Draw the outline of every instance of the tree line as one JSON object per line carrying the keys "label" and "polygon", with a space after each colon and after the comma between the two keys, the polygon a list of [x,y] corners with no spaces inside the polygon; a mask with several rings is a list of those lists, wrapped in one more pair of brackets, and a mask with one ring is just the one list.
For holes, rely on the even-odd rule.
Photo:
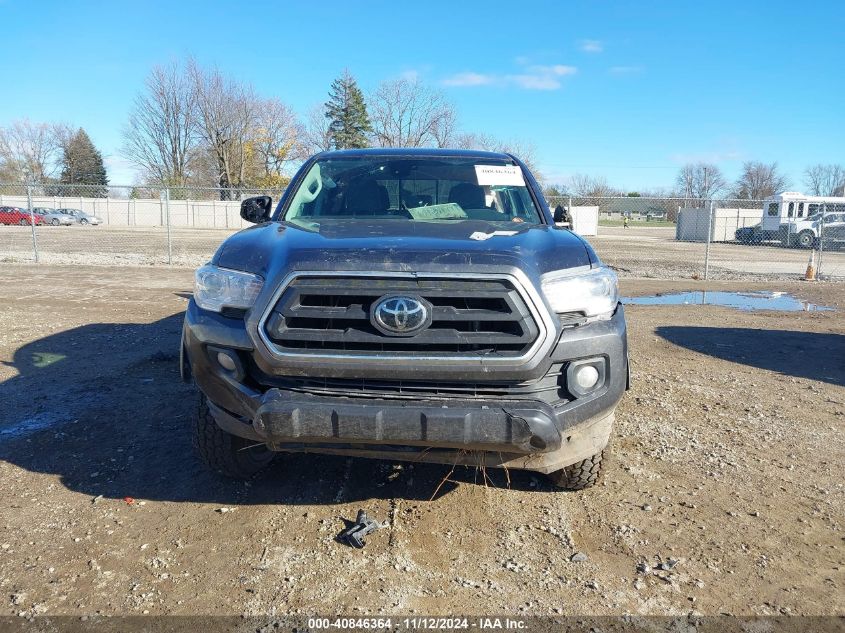
{"label": "tree line", "polygon": [[183,187],[209,186],[222,188],[222,198],[241,189],[277,189],[286,186],[292,166],[321,150],[372,147],[475,147],[494,150],[521,149],[526,160],[532,160],[533,148],[521,143],[505,143],[486,136],[459,131],[457,110],[442,92],[414,78],[399,78],[382,82],[372,93],[366,95],[348,69],[331,83],[326,101],[313,107],[303,123],[289,106],[277,99],[260,97],[251,85],[227,76],[215,67],[205,68],[190,58],[184,62],[155,67],[148,76],[144,91],[137,97],[124,132],[123,154],[141,170],[147,184]]}
{"label": "tree line", "polygon": [[[404,77],[384,81],[366,95],[348,69],[332,82],[325,102],[312,107],[304,122],[281,99],[260,96],[251,84],[226,75],[216,67],[204,67],[191,58],[152,68],[145,80],[144,87],[136,97],[122,132],[123,143],[119,153],[140,171],[139,191],[160,187],[221,189],[222,199],[245,189],[279,189],[285,187],[295,166],[313,153],[333,149],[373,147],[450,147],[514,152],[533,167],[533,146],[521,141],[505,141],[458,128],[458,112],[443,92],[415,78]],[[67,125],[20,122],[0,131],[0,182],[16,182],[109,184],[101,156],[82,129],[75,133],[88,140],[94,161],[79,161],[68,139],[72,136]],[[92,196],[103,192],[92,190]]]}
{"label": "tree line", "polygon": [[[259,95],[253,86],[190,58],[153,67],[135,99],[122,132],[121,154],[139,170],[142,187],[219,188],[224,199],[246,189],[280,189],[287,185],[292,169],[313,153],[325,150],[372,147],[448,147],[510,152],[521,157],[538,176],[531,143],[508,141],[462,129],[457,109],[442,92],[412,76],[386,80],[366,94],[346,69],[330,85],[325,102],[312,106],[304,121],[281,99]],[[0,182],[61,184],[79,187],[79,195],[107,196],[108,179],[102,156],[84,130],[63,124],[35,123],[25,120],[0,128]],[[735,181],[729,181],[717,165],[700,161],[681,166],[672,188],[631,192],[611,186],[604,177],[577,173],[562,184],[548,184],[545,189],[547,196],[601,197],[622,195],[708,199],[718,197],[762,199],[792,186],[777,164],[747,161]],[[838,164],[808,166],[804,173],[805,192],[814,195],[845,195],[845,168]]]}
{"label": "tree line", "polygon": [[79,195],[89,197],[105,197],[108,193],[108,178],[102,155],[97,149],[84,129],[61,124],[34,123],[25,119],[13,123],[7,127],[0,127],[0,183],[35,183],[44,184],[48,196],[58,191],[65,195]]}
{"label": "tree line", "polygon": [[[703,200],[718,198],[745,200],[761,200],[789,189],[792,185],[791,181],[780,169],[777,163],[766,163],[755,161],[745,161],[739,175],[734,181],[728,180],[718,166],[712,163],[698,162],[685,164],[678,171],[673,188],[637,191],[627,191],[611,186],[604,177],[576,173],[566,183],[547,185],[545,189],[546,196],[609,197],[613,196],[690,198]],[[816,164],[805,169],[803,176],[803,193],[815,196],[845,196],[845,167],[838,164]]]}

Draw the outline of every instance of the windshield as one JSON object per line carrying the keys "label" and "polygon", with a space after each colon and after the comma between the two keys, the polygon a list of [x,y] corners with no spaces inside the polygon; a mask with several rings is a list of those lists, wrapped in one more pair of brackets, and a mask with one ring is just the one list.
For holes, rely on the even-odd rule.
{"label": "windshield", "polygon": [[398,157],[373,156],[367,157],[323,159],[314,163],[293,193],[284,220],[296,222],[312,222],[327,219],[393,219],[401,221],[443,221],[482,220],[497,222],[540,224],[542,217],[527,188],[521,168],[510,161],[468,157]]}

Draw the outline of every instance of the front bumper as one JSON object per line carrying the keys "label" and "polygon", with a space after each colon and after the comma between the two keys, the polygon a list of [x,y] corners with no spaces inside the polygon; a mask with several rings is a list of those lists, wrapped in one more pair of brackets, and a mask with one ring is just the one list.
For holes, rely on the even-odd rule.
{"label": "front bumper", "polygon": [[[551,369],[583,358],[604,357],[606,369],[603,386],[586,396],[551,401],[525,393],[511,399],[445,397],[393,398],[365,392],[353,395],[317,394],[258,384],[253,376],[263,374],[255,363],[255,349],[242,321],[199,310],[192,300],[186,313],[183,335],[184,372],[190,371],[201,391],[207,396],[212,414],[226,432],[267,444],[273,450],[331,453],[449,463],[474,463],[481,459],[485,464],[550,472],[599,452],[607,442],[616,406],[628,384],[627,340],[624,313],[621,304],[612,319],[564,329],[538,370],[542,376]],[[215,355],[217,349],[233,350],[240,361],[236,372],[227,371],[216,363]],[[417,368],[416,380],[438,380],[438,366]]]}
{"label": "front bumper", "polygon": [[358,403],[357,399],[322,397],[271,389],[264,396],[252,421],[252,427],[258,436],[272,446],[294,443],[360,443],[449,448],[471,450],[504,450],[521,453],[534,453],[560,448],[561,436],[556,426],[554,410],[547,405],[527,401],[497,402],[452,402],[448,404],[367,399]]}

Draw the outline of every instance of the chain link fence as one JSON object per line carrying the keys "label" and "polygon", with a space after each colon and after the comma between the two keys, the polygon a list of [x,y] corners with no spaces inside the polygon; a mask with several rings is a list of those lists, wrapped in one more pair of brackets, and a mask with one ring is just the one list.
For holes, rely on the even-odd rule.
{"label": "chain link fence", "polygon": [[[773,231],[763,229],[767,202],[751,200],[623,197],[572,197],[549,197],[550,208],[565,207],[573,230],[588,238],[602,259],[624,276],[671,279],[692,278],[738,279],[804,277],[810,267],[819,278],[845,280],[845,205],[822,205],[811,218],[792,218]],[[198,266],[206,262],[227,236],[249,225],[240,218],[240,200],[257,195],[270,195],[277,202],[283,191],[200,188],[100,187],[73,185],[0,185],[0,262],[40,262],[53,264]]]}
{"label": "chain link fence", "polygon": [[207,261],[221,242],[229,235],[249,225],[240,216],[240,201],[251,196],[270,195],[277,201],[282,191],[193,188],[108,187],[107,196],[101,187],[51,185],[0,185],[0,261],[33,261],[58,264],[116,265],[174,265],[197,266]]}
{"label": "chain link fence", "polygon": [[[574,231],[585,236],[592,244],[601,258],[624,276],[670,279],[690,278],[700,279],[804,278],[808,273],[822,279],[845,280],[845,208],[838,214],[836,205],[821,205],[819,211],[826,221],[813,228],[813,220],[806,218],[788,218],[774,230],[765,231],[762,226],[769,202],[761,200],[622,197],[572,197],[549,197],[549,205],[553,209],[560,205],[568,210]],[[807,240],[807,233],[813,231],[816,237]]]}

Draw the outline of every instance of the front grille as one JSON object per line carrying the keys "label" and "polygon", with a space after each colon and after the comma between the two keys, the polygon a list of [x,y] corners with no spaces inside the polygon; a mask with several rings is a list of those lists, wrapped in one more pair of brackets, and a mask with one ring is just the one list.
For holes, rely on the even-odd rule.
{"label": "front grille", "polygon": [[[503,357],[519,357],[532,347],[538,336],[538,326],[522,296],[509,279],[413,278],[406,277],[302,276],[293,279],[280,296],[264,324],[266,334],[279,351],[288,353],[357,354],[365,355],[391,353],[417,356],[488,355]],[[371,324],[370,315],[373,305],[384,296],[397,293],[419,298],[428,303],[432,313],[431,325],[412,337],[395,337],[384,334]]]}

